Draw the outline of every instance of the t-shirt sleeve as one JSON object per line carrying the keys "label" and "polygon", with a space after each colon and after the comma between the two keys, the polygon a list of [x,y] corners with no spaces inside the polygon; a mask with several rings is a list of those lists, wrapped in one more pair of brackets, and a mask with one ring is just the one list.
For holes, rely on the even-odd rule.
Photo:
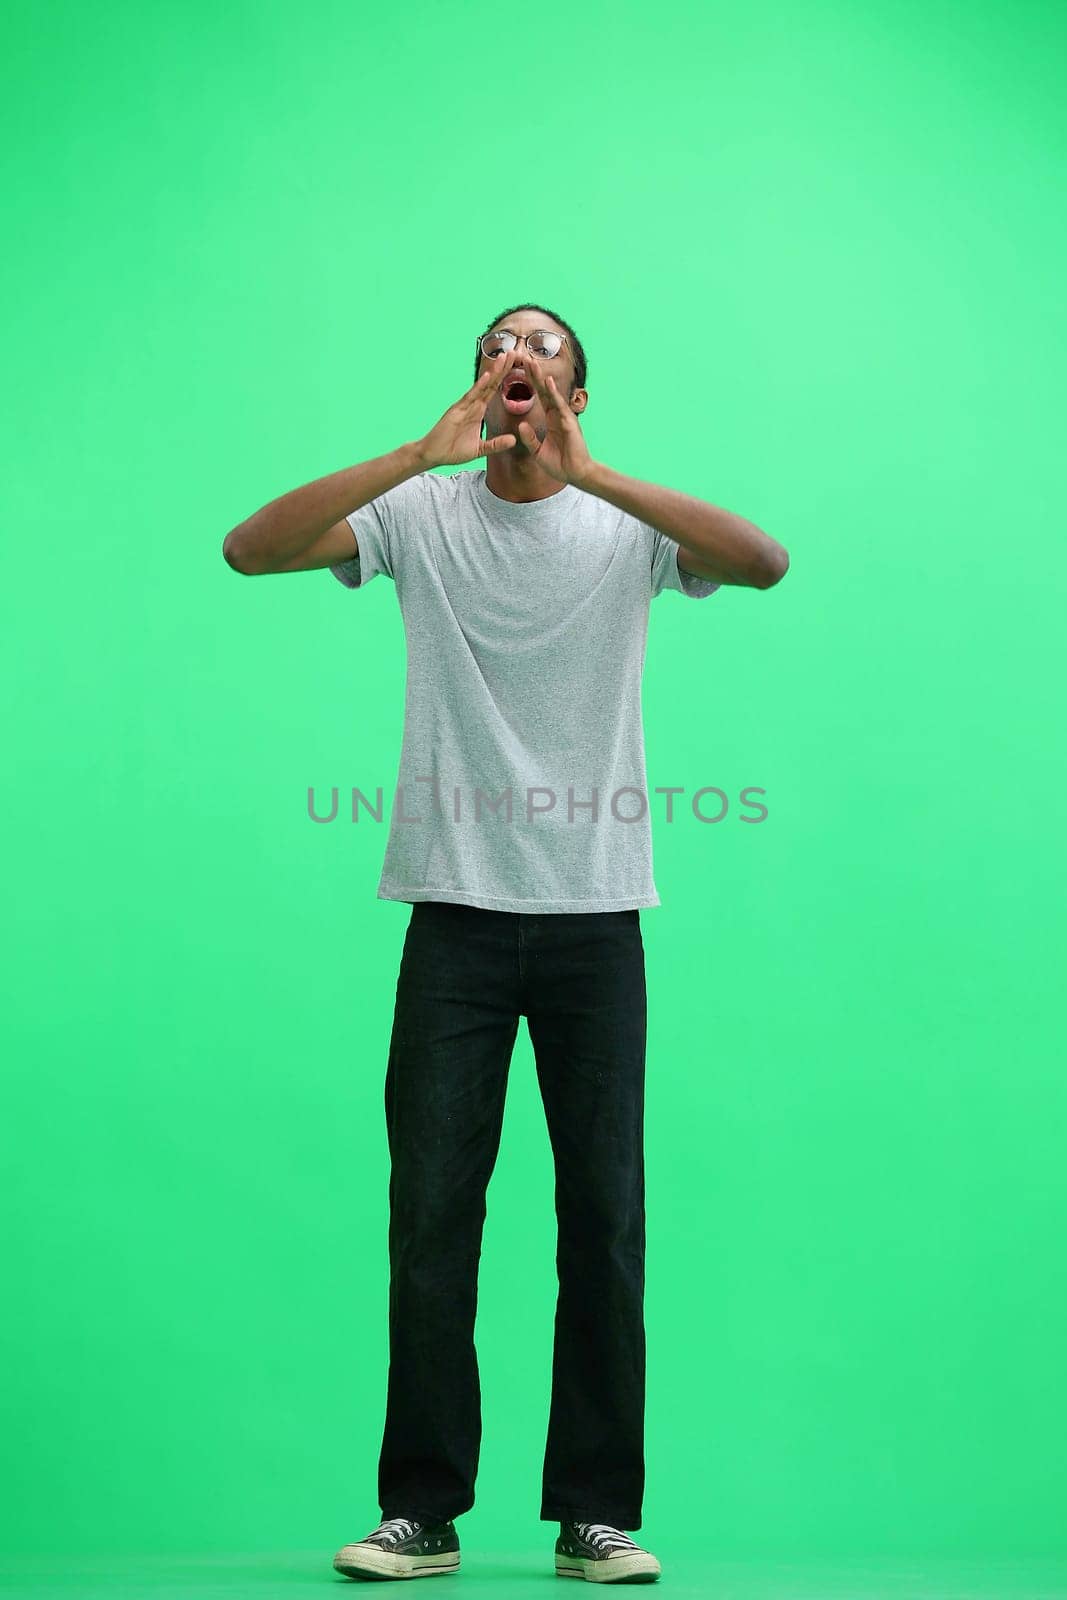
{"label": "t-shirt sleeve", "polygon": [[721,583],[679,569],[677,562],[680,545],[673,539],[647,524],[643,524],[651,542],[651,594],[653,599],[666,588],[672,588],[691,598],[706,598],[722,587]]}
{"label": "t-shirt sleeve", "polygon": [[409,525],[413,523],[422,494],[421,473],[397,485],[345,517],[354,534],[354,549],[359,553],[327,569],[347,588],[364,588],[379,572],[397,581],[397,562],[402,560]]}

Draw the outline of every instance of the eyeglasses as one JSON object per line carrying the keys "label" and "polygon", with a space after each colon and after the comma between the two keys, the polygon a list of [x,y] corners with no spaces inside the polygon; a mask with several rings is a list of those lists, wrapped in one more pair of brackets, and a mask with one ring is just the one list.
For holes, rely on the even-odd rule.
{"label": "eyeglasses", "polygon": [[481,351],[487,357],[494,357],[509,351],[517,345],[519,338],[525,337],[527,348],[536,358],[550,359],[558,353],[562,344],[568,342],[566,336],[550,330],[536,330],[525,336],[517,336],[509,330],[498,330],[482,336],[479,341]]}

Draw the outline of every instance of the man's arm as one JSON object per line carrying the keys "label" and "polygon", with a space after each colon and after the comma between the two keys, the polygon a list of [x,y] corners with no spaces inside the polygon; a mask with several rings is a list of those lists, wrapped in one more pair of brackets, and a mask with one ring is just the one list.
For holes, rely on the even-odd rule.
{"label": "man's arm", "polygon": [[396,450],[305,484],[271,501],[230,531],[223,541],[223,557],[234,570],[250,575],[306,570],[334,565],[358,555],[355,537],[345,517],[402,482],[427,469],[421,441],[403,444]]}
{"label": "man's arm", "polygon": [[580,483],[582,490],[597,495],[669,536],[679,544],[678,564],[683,570],[722,584],[769,589],[785,575],[789,565],[789,555],[781,544],[742,517],[687,494],[622,475],[597,461]]}

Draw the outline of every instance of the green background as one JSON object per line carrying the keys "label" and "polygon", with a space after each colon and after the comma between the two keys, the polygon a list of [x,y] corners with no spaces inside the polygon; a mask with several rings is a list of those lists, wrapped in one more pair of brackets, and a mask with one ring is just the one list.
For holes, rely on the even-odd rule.
{"label": "green background", "polygon": [[[124,1555],[189,1558],[184,1584],[230,1560],[236,1581],[332,1582],[332,1551],[373,1528],[387,1361],[385,1058],[408,906],[376,900],[386,827],[308,822],[306,789],[394,782],[405,686],[402,623],[389,580],[358,596],[323,571],[246,579],[222,561],[225,532],[285,490],[420,437],[472,381],[474,337],[506,305],[534,299],[574,323],[589,356],[585,434],[594,458],[741,512],[787,546],[793,566],[779,587],[654,602],[644,692],[649,784],[766,788],[766,823],[655,821],[657,907],[642,913],[649,977],[647,1485],[640,1541],[702,1593],[698,1556],[784,1574],[792,1562],[955,1562],[986,1576],[1024,1559],[1066,1571],[1063,962],[1063,10],[1052,4],[887,4],[415,6],[388,13],[345,4],[53,4],[8,21],[3,71],[5,682],[8,764],[4,1166],[3,1541],[16,1573],[70,1583]],[[470,1582],[480,1549],[531,1552],[508,1576],[550,1574],[555,1527],[537,1520],[555,1301],[552,1156],[523,1024],[489,1201],[477,1328],[485,1420],[476,1507],[459,1522]]]}

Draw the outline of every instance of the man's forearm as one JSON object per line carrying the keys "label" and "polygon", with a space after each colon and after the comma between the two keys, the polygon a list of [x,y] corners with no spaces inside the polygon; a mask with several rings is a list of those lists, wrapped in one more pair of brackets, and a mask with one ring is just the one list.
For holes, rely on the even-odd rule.
{"label": "man's forearm", "polygon": [[273,564],[285,562],[301,554],[326,530],[352,512],[426,468],[419,441],[404,444],[391,452],[320,478],[292,490],[266,504],[228,533],[222,546],[227,562],[264,561]]}
{"label": "man's forearm", "polygon": [[785,548],[747,519],[688,494],[623,475],[596,461],[579,486],[583,490],[604,499],[659,530],[690,551],[725,583],[768,588],[783,576],[790,562]]}

